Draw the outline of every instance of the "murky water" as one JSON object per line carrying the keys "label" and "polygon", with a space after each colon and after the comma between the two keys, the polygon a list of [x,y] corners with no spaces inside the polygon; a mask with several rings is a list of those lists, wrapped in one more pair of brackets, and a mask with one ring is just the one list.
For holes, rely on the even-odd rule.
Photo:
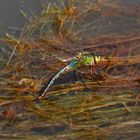
{"label": "murky water", "polygon": [[[28,22],[28,19],[27,19],[21,14],[23,10],[28,17],[36,16],[39,13],[44,2],[48,2],[48,0],[35,0],[37,1],[32,0],[28,1],[29,0],[1,0],[0,3],[0,34],[3,35],[6,33],[4,32],[20,32],[20,31],[23,27],[24,24]],[[139,0],[125,0],[121,3],[125,5],[125,4],[131,5],[135,7],[136,9],[133,8],[132,12],[140,13],[139,12],[139,8],[140,2]],[[101,21],[100,26],[103,26],[104,23],[103,24]],[[100,3],[105,3],[101,1],[103,0],[99,0]],[[99,29],[102,30],[102,29],[103,28]],[[116,29],[119,30],[119,28]],[[50,1],[53,2],[55,1]],[[111,0],[110,3],[111,5]],[[131,22],[130,20],[129,22]],[[121,31],[121,28],[120,29]]]}
{"label": "murky water", "polygon": [[[23,82],[27,81],[26,77],[35,79],[35,81],[48,76],[52,74],[47,66],[55,64],[55,62],[51,61],[44,57],[46,50],[31,54],[31,52],[26,58],[26,52],[22,53],[24,49],[19,53],[22,57],[15,56],[17,59],[13,66],[8,67],[6,72],[2,71],[0,82],[2,83],[1,88],[2,89],[4,85],[4,90],[0,91],[4,96],[8,91],[8,95],[0,98],[1,103],[0,110],[0,116],[3,119],[0,124],[0,138],[5,138],[10,139],[10,137],[17,139],[20,138],[39,139],[48,137],[51,139],[77,139],[96,139],[96,133],[97,135],[97,139],[104,139],[104,136],[111,134],[109,139],[119,139],[124,137],[128,139],[127,134],[129,134],[133,138],[136,133],[136,138],[140,137],[139,134],[139,115],[140,113],[138,105],[134,106],[137,94],[139,91],[139,83],[134,79],[125,79],[123,82],[123,78],[126,78],[125,75],[132,77],[132,72],[135,76],[139,70],[139,67],[133,65],[132,68],[126,67],[124,70],[121,66],[116,72],[120,77],[121,73],[124,77],[120,79],[112,84],[110,80],[106,84],[86,83],[91,88],[90,92],[80,89],[81,85],[77,82],[77,86],[73,85],[63,85],[57,86],[51,91],[52,93],[49,98],[39,105],[35,102],[32,102],[32,96],[28,99],[27,95],[27,101],[18,96],[20,93],[26,97],[26,93],[30,92],[30,88],[28,83],[23,83],[23,87],[19,85],[19,81],[23,80]],[[91,0],[92,3],[94,1],[99,2],[99,7],[95,7],[96,11],[94,14],[94,10],[88,13],[84,14],[78,19],[79,23],[74,26],[74,30],[79,31],[78,37],[84,38],[82,43],[90,47],[95,44],[102,45],[102,41],[97,40],[97,42],[84,42],[85,39],[107,35],[116,34],[121,36],[122,33],[134,33],[138,34],[140,29],[139,11],[140,0],[135,0]],[[40,13],[42,4],[50,0],[0,0],[0,35],[4,36],[6,32],[12,33],[18,37],[24,25],[29,22],[28,18],[36,16]],[[117,48],[122,54],[117,56],[125,55],[124,50],[131,51],[130,55],[139,55],[139,39],[133,42],[128,43],[127,38],[118,41],[120,41],[117,45],[105,45],[99,49],[112,51],[111,49]],[[71,80],[69,78],[75,79],[70,75],[66,75],[59,83],[65,83]],[[17,123],[10,125],[6,125],[9,115],[11,120]],[[11,50],[6,57],[1,55],[2,60],[9,59],[12,52]],[[12,102],[11,97],[14,93],[18,94]],[[86,1],[82,0],[78,2],[81,4],[81,10],[85,5],[81,3]],[[6,54],[6,50],[1,47],[2,54]],[[55,69],[59,63],[56,63],[51,70]],[[121,8],[117,7],[117,3],[121,2]],[[24,68],[22,64],[25,64],[25,70],[22,74],[22,68]],[[18,120],[12,120],[16,115],[17,115]],[[26,14],[27,18],[22,15],[22,11]],[[100,12],[100,5],[103,11],[104,12]],[[133,51],[133,44],[136,47]],[[12,79],[5,78],[6,76],[11,78]],[[109,44],[111,40],[107,40]],[[30,63],[26,65],[26,61]],[[106,4],[106,1],[111,2]],[[45,64],[45,69],[42,68]],[[11,75],[8,75],[9,70]],[[129,127],[133,125],[134,128]],[[53,2],[55,1],[51,0],[49,1]],[[135,35],[134,37],[131,39],[135,39]],[[44,49],[44,45],[41,49]],[[119,131],[121,127],[122,131]],[[122,69],[123,73],[120,72]],[[66,48],[69,46],[64,46]]]}
{"label": "murky water", "polygon": [[[25,0],[1,0],[0,3],[0,34],[3,35],[6,33],[4,32],[10,32],[14,33],[16,32],[20,32],[23,27],[25,23],[29,22],[27,18],[22,15],[22,11],[23,12],[29,16],[27,17],[31,17],[38,14],[41,9],[41,2],[44,2],[40,0],[33,1],[35,0],[29,0],[31,1]],[[34,14],[31,14],[32,13]]]}

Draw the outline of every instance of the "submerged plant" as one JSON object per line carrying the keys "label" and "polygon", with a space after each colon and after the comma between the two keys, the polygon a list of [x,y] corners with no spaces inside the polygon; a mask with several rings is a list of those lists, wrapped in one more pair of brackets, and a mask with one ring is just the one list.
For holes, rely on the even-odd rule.
{"label": "submerged plant", "polygon": [[[79,0],[56,0],[43,4],[42,10],[40,14],[29,18],[29,22],[24,27],[19,38],[7,33],[6,37],[1,39],[4,47],[0,47],[1,60],[5,62],[1,65],[0,78],[0,104],[2,121],[0,125],[7,124],[7,119],[9,122],[9,117],[16,136],[24,136],[30,134],[32,138],[43,138],[47,136],[50,139],[103,139],[109,136],[111,139],[118,138],[118,133],[127,137],[127,133],[132,134],[139,134],[139,129],[137,126],[139,123],[139,98],[140,74],[139,70],[140,66],[139,62],[140,58],[140,48],[139,21],[138,23],[139,16],[135,9],[137,8],[129,2],[109,0],[87,0],[83,1]],[[71,74],[73,70],[77,71],[76,75],[80,80],[74,82]],[[34,100],[37,97],[46,96],[46,98],[42,98],[38,101]],[[7,131],[4,131],[0,134],[7,134]],[[8,132],[12,138],[12,133]],[[57,85],[53,84],[56,80]],[[6,136],[0,135],[1,138]],[[30,17],[27,14],[26,18]],[[60,81],[57,81],[58,77]],[[121,129],[121,131],[115,131]]]}

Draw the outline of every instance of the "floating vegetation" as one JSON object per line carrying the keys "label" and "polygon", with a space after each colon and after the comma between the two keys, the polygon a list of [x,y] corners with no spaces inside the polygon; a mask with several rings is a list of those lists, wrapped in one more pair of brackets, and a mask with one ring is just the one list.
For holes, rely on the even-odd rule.
{"label": "floating vegetation", "polygon": [[[0,116],[1,120],[0,127],[0,139],[51,139],[78,139],[82,140],[89,139],[94,140],[115,139],[139,139],[140,121],[140,111],[139,107],[140,101],[140,36],[139,31],[140,27],[139,16],[139,7],[135,2],[119,0],[120,1],[110,0],[59,0],[53,1],[49,0],[44,3],[42,2],[41,12],[36,15],[28,16],[26,12],[21,10],[21,14],[29,21],[24,26],[19,36],[7,33],[5,37],[1,37],[0,42],[0,106]],[[84,64],[69,72],[58,75],[53,84],[45,91],[45,98],[36,99],[40,91],[47,83],[59,70],[64,68],[70,64],[77,56],[76,62]],[[82,60],[79,54],[86,54]],[[100,61],[102,57],[108,61]],[[75,75],[72,74],[75,70]],[[90,56],[86,57],[88,53]]]}

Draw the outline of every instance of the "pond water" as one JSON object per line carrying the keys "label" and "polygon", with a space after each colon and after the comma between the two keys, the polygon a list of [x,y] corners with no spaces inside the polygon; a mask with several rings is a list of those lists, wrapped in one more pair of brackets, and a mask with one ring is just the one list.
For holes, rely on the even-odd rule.
{"label": "pond water", "polygon": [[[76,0],[76,5],[81,13],[83,12],[78,18],[78,22],[76,22],[72,28],[77,33],[76,36],[79,40],[76,43],[71,41],[75,37],[71,36],[68,39],[71,45],[63,43],[63,34],[60,33],[60,37],[57,41],[57,36],[54,32],[55,38],[48,38],[42,42],[35,42],[36,40],[28,40],[24,47],[24,42],[19,43],[19,47],[15,45],[5,48],[1,45],[0,52],[0,62],[2,65],[0,67],[7,66],[0,74],[0,102],[0,119],[2,119],[0,126],[0,139],[31,139],[54,139],[58,140],[62,139],[67,140],[72,139],[76,140],[95,139],[99,139],[104,140],[106,136],[110,139],[129,139],[129,135],[132,140],[140,138],[139,132],[140,128],[140,121],[139,117],[140,113],[139,106],[139,84],[140,66],[139,61],[140,47],[140,39],[139,35],[140,27],[140,0]],[[60,55],[65,58],[66,51],[73,52],[69,55],[76,53],[82,49],[90,49],[104,52],[108,54],[119,51],[115,56],[120,57],[125,56],[128,58],[132,56],[131,61],[127,61],[122,66],[116,67],[111,71],[115,79],[112,83],[111,79],[104,79],[100,82],[95,79],[85,81],[87,85],[82,86],[82,82],[78,82],[74,83],[74,78],[71,72],[67,74],[56,83],[60,85],[53,86],[48,90],[48,99],[38,102],[34,102],[34,97],[40,81],[43,82],[64,66],[61,62],[56,59]],[[22,13],[23,11],[29,18],[39,16],[43,6],[45,7],[44,3],[58,1],[56,0],[0,0],[0,34],[2,37],[7,33],[12,33],[18,38],[24,25],[29,22],[28,18],[24,17]],[[53,39],[50,46],[56,41],[57,47],[62,47],[64,51],[54,50],[49,48],[48,52],[46,50],[48,49],[46,44],[49,39]],[[64,27],[71,27],[70,25],[73,21],[71,22],[66,22]],[[10,65],[5,65],[10,58]],[[58,0],[63,8],[63,3]],[[92,2],[88,5],[85,1]],[[50,51],[53,55],[47,55]],[[91,11],[89,6],[93,6]],[[135,64],[130,64],[133,60]],[[126,66],[128,62],[131,66]],[[52,24],[51,29],[54,30]],[[77,77],[81,78],[77,73]],[[55,59],[51,56],[56,56]],[[13,50],[16,48],[17,52]],[[97,39],[101,36],[100,40]],[[97,5],[93,2],[98,3]],[[109,36],[108,38],[104,36]]]}
{"label": "pond water", "polygon": [[1,0],[0,3],[0,34],[3,35],[6,33],[4,32],[12,32],[10,33],[20,32],[20,31],[23,27],[24,24],[28,22],[28,20],[22,15],[22,11],[30,17],[30,16],[34,16],[32,15],[31,14],[32,11],[35,15],[40,12],[41,8],[41,0],[35,0],[37,1],[31,0],[9,0]]}
{"label": "pond water", "polygon": [[[31,0],[9,0],[1,0],[0,3],[0,34],[3,35],[6,33],[4,32],[12,32],[12,33],[16,32],[20,32],[20,31],[25,23],[29,22],[28,21],[21,13],[22,10],[28,17],[31,17],[37,14],[41,11],[41,7],[44,3],[48,2],[48,0],[35,0],[37,1]],[[121,2],[123,6],[128,5],[133,7],[131,12],[134,13],[136,12],[136,16],[139,12],[140,1],[138,0],[125,0]],[[104,4],[105,3],[101,0],[96,0],[99,1],[102,5],[102,3]],[[53,3],[54,1],[50,0],[49,2],[51,2]],[[117,30],[121,30],[121,26],[120,29],[118,27]],[[112,0],[110,2],[111,5],[112,1]],[[101,25],[99,26],[102,26],[102,22]],[[33,12],[34,14],[34,15],[32,14]],[[112,7],[114,4],[113,2],[113,4]],[[124,11],[125,13],[125,8]],[[91,0],[93,1],[95,0]],[[130,20],[129,22],[131,22]],[[134,14],[133,15],[134,17]]]}

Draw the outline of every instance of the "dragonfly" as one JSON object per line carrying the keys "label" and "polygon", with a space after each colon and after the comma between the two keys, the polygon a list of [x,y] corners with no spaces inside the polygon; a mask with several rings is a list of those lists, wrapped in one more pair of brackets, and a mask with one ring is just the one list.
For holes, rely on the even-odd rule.
{"label": "dragonfly", "polygon": [[[88,73],[89,71],[89,69],[88,69],[88,72],[87,69],[88,68],[90,68],[90,73],[91,76],[96,76],[96,74],[98,75],[102,71],[106,73],[107,71],[113,67],[118,66],[122,66],[125,68],[126,65],[130,65],[139,64],[140,56],[140,55],[137,55],[128,57],[123,55],[124,56],[112,56],[101,52],[95,51],[95,47],[93,52],[91,49],[90,51],[86,50],[79,49],[78,52],[80,52],[73,57],[70,57],[70,56],[66,59],[59,57],[55,54],[55,50],[54,52],[52,51],[55,55],[54,56],[61,61],[66,62],[68,62],[68,64],[62,68],[57,72],[49,79],[47,83],[44,84],[40,90],[36,93],[37,97],[37,99],[43,98],[46,96],[47,92],[54,83],[61,75],[71,71],[75,71],[75,70],[81,73]],[[106,51],[107,49],[107,47],[109,47],[108,50],[110,50],[110,46],[108,45],[109,46],[105,46]],[[123,49],[123,53],[124,53],[128,51],[129,53],[129,49],[127,50],[126,48],[125,52]],[[66,55],[67,51],[66,51],[62,53],[65,53]],[[111,46],[114,47],[114,45]],[[116,75],[115,72],[114,75]],[[57,51],[59,52],[58,49]],[[102,47],[104,48],[104,46]],[[100,48],[101,50],[101,47]],[[126,68],[127,70],[127,67]]]}
{"label": "dragonfly", "polygon": [[[41,88],[42,89],[38,91],[37,96],[38,94],[37,99],[45,97],[47,92],[54,83],[56,79],[58,79],[61,75],[66,73],[70,71],[77,70],[83,67],[90,67],[91,69],[91,73],[97,73],[107,65],[108,65],[110,61],[108,57],[100,55],[98,55],[94,52],[90,52],[82,51],[84,52],[80,53],[73,58],[71,60],[68,65],[67,65],[63,68],[58,71],[55,75],[51,77],[49,81]],[[95,67],[99,66],[98,69]]]}

